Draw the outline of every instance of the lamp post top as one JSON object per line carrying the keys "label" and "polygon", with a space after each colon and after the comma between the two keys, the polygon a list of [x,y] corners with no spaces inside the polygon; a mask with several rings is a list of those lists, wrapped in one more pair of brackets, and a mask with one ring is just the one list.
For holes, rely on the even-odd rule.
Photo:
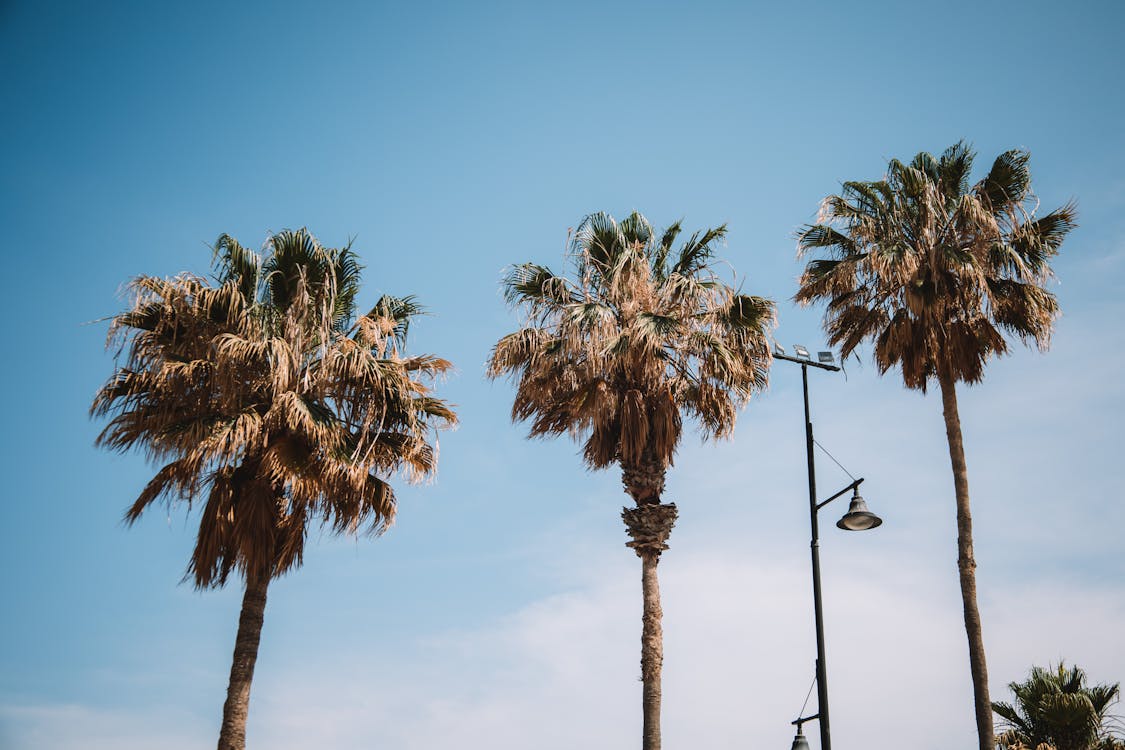
{"label": "lamp post top", "polygon": [[833,363],[831,352],[819,352],[820,361],[815,361],[810,357],[791,356],[785,353],[780,347],[775,345],[775,349],[772,355],[775,359],[779,359],[800,364],[804,366],[810,366],[831,371],[837,372],[842,369]]}

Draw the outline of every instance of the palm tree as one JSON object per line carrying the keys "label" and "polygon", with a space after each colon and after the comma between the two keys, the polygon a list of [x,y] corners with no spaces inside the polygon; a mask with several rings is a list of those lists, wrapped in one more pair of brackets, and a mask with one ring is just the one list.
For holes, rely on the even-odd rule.
{"label": "palm tree", "polygon": [[1033,667],[1026,681],[1008,684],[1016,703],[994,702],[991,707],[1005,722],[1008,729],[997,738],[1001,748],[1034,747],[1046,744],[1058,750],[1110,750],[1125,747],[1125,743],[1112,735],[1109,725],[1113,719],[1107,711],[1120,695],[1120,684],[1087,686],[1085,672],[1077,667],[1068,668],[1062,662],[1049,668]]}
{"label": "palm tree", "polygon": [[766,332],[774,320],[774,304],[767,299],[742,294],[723,283],[714,271],[713,245],[726,236],[725,226],[696,233],[674,250],[681,228],[678,222],[659,235],[642,215],[634,213],[621,222],[602,212],[587,217],[572,238],[570,278],[529,262],[512,267],[504,282],[507,301],[528,314],[523,328],[502,338],[492,351],[487,370],[490,379],[509,374],[518,386],[512,410],[513,421],[530,420],[532,437],[567,433],[584,438],[583,458],[590,469],[620,466],[624,488],[636,505],[622,513],[631,540],[627,543],[642,560],[643,618],[641,669],[643,684],[644,750],[660,750],[661,673],[663,654],[657,564],[678,513],[674,504],[661,502],[665,476],[681,436],[683,416],[696,419],[706,436],[730,436],[738,408],[766,384],[771,359]]}
{"label": "palm tree", "polygon": [[823,253],[806,265],[795,299],[801,303],[828,302],[824,323],[830,342],[848,356],[865,340],[875,341],[874,357],[881,374],[899,365],[905,386],[925,392],[930,379],[937,379],[941,392],[956,497],[959,574],[970,660],[980,750],[991,750],[993,737],[985,655],[977,603],[968,481],[955,384],[980,382],[986,360],[1007,351],[1006,333],[1046,350],[1058,309],[1056,297],[1043,286],[1051,276],[1050,261],[1075,223],[1076,210],[1071,203],[1036,219],[1027,152],[1015,150],[1000,154],[983,180],[969,185],[974,153],[963,141],[946,150],[939,159],[921,152],[907,165],[892,159],[883,181],[844,183],[842,193],[825,199],[818,222],[798,233],[800,253]]}
{"label": "palm tree", "polygon": [[197,540],[185,575],[200,589],[222,587],[235,569],[246,580],[218,748],[243,749],[250,690],[270,581],[302,564],[308,525],[318,522],[337,532],[380,534],[394,519],[396,504],[387,476],[399,471],[417,479],[435,470],[436,452],[430,441],[437,429],[456,423],[454,411],[432,395],[428,382],[452,367],[445,359],[403,355],[410,319],[421,311],[412,298],[382,297],[367,315],[354,316],[361,269],[351,248],[325,248],[304,229],[271,235],[262,258],[224,234],[215,245],[214,282],[186,273],[173,278],[139,277],[131,282],[132,305],[112,319],[109,341],[124,361],[93,399],[92,415],[110,418],[96,444],[119,452],[137,447],[162,466],[124,515],[131,525],[156,501],[202,506]]}

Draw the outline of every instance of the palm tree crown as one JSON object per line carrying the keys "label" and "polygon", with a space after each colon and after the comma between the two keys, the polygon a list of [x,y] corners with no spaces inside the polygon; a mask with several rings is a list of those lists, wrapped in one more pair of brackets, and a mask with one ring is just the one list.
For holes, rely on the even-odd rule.
{"label": "palm tree crown", "polygon": [[1087,686],[1085,672],[1077,667],[1068,668],[1061,661],[1055,668],[1033,667],[1026,681],[1009,683],[1015,703],[993,702],[992,708],[1007,724],[1008,729],[999,736],[1000,747],[1038,746],[1046,743],[1057,750],[1108,750],[1125,747],[1125,743],[1113,737],[1109,729],[1112,718],[1107,711],[1119,698],[1120,684]]}
{"label": "palm tree crown", "polygon": [[[511,374],[518,384],[511,416],[518,421],[530,420],[532,437],[568,433],[585,436],[583,454],[588,467],[599,469],[619,462],[624,468],[662,472],[671,462],[682,431],[682,413],[697,420],[709,436],[728,436],[733,428],[737,409],[766,384],[770,355],[766,332],[774,319],[774,303],[764,298],[742,294],[723,283],[714,271],[713,245],[725,236],[725,226],[696,233],[674,250],[681,228],[678,222],[660,234],[637,212],[619,223],[608,214],[589,215],[574,235],[571,247],[573,277],[562,276],[532,262],[513,266],[504,281],[507,300],[527,313],[527,325],[497,342],[488,364],[489,377]],[[642,502],[656,499],[660,490],[648,485],[635,500]]]}
{"label": "palm tree crown", "polygon": [[215,283],[187,273],[170,279],[142,276],[131,282],[132,307],[112,319],[109,341],[125,360],[94,398],[92,415],[111,418],[96,442],[117,452],[139,447],[162,466],[125,515],[131,524],[156,500],[203,504],[196,544],[186,574],[200,588],[223,586],[233,570],[241,572],[245,585],[218,750],[243,750],[250,693],[270,580],[302,564],[308,526],[319,521],[336,531],[380,533],[395,517],[395,494],[385,478],[400,469],[413,479],[433,472],[437,453],[430,441],[437,429],[454,425],[457,416],[431,392],[430,381],[451,368],[444,359],[403,354],[410,320],[421,310],[411,298],[381,297],[369,313],[355,317],[360,267],[351,248],[325,248],[305,229],[270,236],[263,258],[224,234],[215,245]]}
{"label": "palm tree crown", "polygon": [[954,381],[979,382],[988,357],[1007,352],[1004,332],[1046,349],[1058,310],[1056,297],[1042,286],[1051,275],[1049,262],[1074,224],[1076,212],[1071,203],[1035,219],[1027,152],[1015,150],[999,155],[982,181],[969,185],[974,154],[963,141],[946,150],[939,158],[920,152],[908,165],[893,159],[883,181],[844,183],[842,193],[824,200],[818,225],[808,226],[798,235],[801,253],[824,253],[807,264],[796,298],[800,303],[829,302],[825,322],[830,342],[848,356],[865,338],[875,341],[875,360],[882,373],[899,364],[907,387],[925,390],[927,382],[945,369]]}

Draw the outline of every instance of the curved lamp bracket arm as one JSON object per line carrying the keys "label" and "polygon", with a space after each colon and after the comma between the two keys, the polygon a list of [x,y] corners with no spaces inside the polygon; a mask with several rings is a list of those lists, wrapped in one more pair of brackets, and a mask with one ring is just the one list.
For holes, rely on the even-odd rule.
{"label": "curved lamp bracket arm", "polygon": [[819,510],[833,501],[850,491],[857,489],[860,484],[865,480],[861,477],[830,497],[816,505],[816,509]]}

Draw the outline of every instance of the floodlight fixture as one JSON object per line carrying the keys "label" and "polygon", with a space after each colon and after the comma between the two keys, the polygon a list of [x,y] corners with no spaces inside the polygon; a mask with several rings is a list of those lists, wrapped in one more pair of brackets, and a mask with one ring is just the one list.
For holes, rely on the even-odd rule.
{"label": "floodlight fixture", "polygon": [[830,365],[835,364],[833,352],[829,351],[819,351],[818,354],[818,359],[820,363]]}
{"label": "floodlight fixture", "polygon": [[785,355],[786,351],[784,347],[775,341],[774,346],[774,350],[776,354]]}
{"label": "floodlight fixture", "polygon": [[810,355],[808,351],[805,347],[798,344],[795,344],[793,348],[795,353],[797,357],[804,359],[811,359]]}

